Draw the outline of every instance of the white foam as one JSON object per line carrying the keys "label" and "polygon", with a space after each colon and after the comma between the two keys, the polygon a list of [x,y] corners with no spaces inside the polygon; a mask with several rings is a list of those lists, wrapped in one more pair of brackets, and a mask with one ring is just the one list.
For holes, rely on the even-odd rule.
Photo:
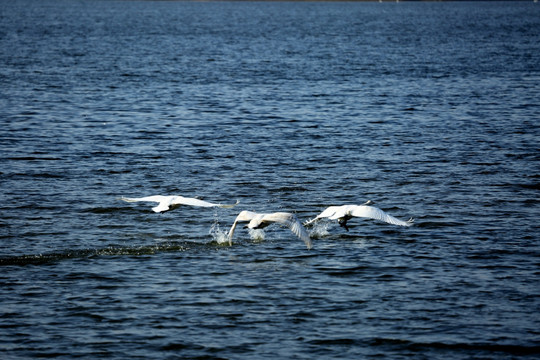
{"label": "white foam", "polygon": [[227,243],[227,245],[229,241],[228,238],[228,233],[226,230],[222,230],[219,225],[219,223],[216,219],[209,230],[209,234],[212,236],[213,240],[219,244]]}
{"label": "white foam", "polygon": [[319,222],[314,224],[309,233],[310,237],[316,239],[318,239],[329,235],[330,234],[328,230],[330,223],[326,222]]}
{"label": "white foam", "polygon": [[262,241],[265,239],[265,235],[264,230],[260,229],[249,229],[248,228],[251,239],[257,241]]}

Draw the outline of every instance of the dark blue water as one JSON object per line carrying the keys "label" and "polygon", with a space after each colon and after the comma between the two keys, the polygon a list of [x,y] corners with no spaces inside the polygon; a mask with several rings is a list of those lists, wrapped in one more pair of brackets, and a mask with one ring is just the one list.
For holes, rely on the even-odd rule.
{"label": "dark blue water", "polygon": [[[3,1],[0,6],[0,357],[8,359],[45,357],[98,359],[143,358],[259,359],[274,358],[504,359],[540,356],[540,249],[538,233],[540,174],[540,6],[531,2],[375,3],[212,3],[121,1]],[[356,218],[349,222],[350,232],[330,222],[312,230],[314,248],[309,251],[289,230],[274,225],[255,237],[238,228],[232,247],[220,242],[239,211],[288,211],[307,221],[329,205],[360,204],[368,200],[400,219],[416,218],[410,229]],[[137,197],[156,194],[179,194],[222,203],[241,201],[234,210],[185,207],[162,214],[151,212],[151,204],[121,202],[119,196]]]}

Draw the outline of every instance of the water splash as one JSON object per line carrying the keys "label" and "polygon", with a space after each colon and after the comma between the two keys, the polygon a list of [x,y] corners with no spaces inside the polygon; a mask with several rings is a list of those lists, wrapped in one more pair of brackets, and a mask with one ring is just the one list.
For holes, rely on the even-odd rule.
{"label": "water splash", "polygon": [[212,236],[213,240],[219,244],[222,244],[229,243],[228,237],[228,233],[226,230],[222,230],[220,227],[218,220],[216,219],[212,225],[208,233]]}
{"label": "water splash", "polygon": [[330,235],[328,229],[330,225],[330,223],[326,222],[319,222],[314,224],[312,228],[309,232],[310,237],[314,239],[318,239]]}
{"label": "water splash", "polygon": [[260,229],[248,229],[251,239],[255,241],[264,241],[265,239],[265,234],[264,230]]}

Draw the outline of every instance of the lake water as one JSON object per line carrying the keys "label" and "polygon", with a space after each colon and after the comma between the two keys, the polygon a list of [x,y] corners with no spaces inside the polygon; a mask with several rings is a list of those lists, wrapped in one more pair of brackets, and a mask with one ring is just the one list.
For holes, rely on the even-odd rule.
{"label": "lake water", "polygon": [[[540,213],[540,5],[529,2],[369,3],[70,1],[2,1],[0,4],[0,350],[1,358],[214,359],[357,359],[361,358],[416,359],[500,359],[540,357],[540,247],[537,224]],[[274,225],[255,235],[238,228],[232,246],[220,242],[240,210],[293,212],[304,222],[331,205],[360,204],[368,200],[399,219],[416,218],[410,229],[364,219],[351,219],[349,233],[331,221],[312,228],[312,251],[287,229]],[[125,203],[120,196],[139,196],[177,194],[223,203],[241,201],[234,209],[181,208],[161,214],[153,213],[151,203]]]}

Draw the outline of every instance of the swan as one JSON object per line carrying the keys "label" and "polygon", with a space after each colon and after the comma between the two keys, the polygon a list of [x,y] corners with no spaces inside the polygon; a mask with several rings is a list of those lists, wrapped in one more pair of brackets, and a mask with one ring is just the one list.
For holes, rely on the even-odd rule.
{"label": "swan", "polygon": [[232,238],[238,222],[249,222],[246,227],[252,229],[262,229],[273,223],[276,223],[287,226],[294,234],[304,241],[308,249],[312,248],[311,240],[309,235],[298,219],[294,214],[285,212],[267,213],[257,213],[249,211],[241,211],[235,220],[228,234],[229,245],[232,245]]}
{"label": "swan", "polygon": [[338,220],[338,223],[348,231],[347,221],[354,217],[361,217],[374,219],[386,222],[394,225],[405,226],[411,226],[415,220],[411,218],[407,221],[400,220],[388,214],[379,208],[372,206],[373,202],[371,200],[362,205],[353,205],[331,206],[318,215],[314,218],[305,222],[303,226],[308,226],[321,219],[322,218],[328,218],[332,220]]}
{"label": "swan", "polygon": [[168,211],[176,208],[181,205],[197,206],[202,207],[211,207],[232,208],[240,202],[238,201],[234,204],[229,205],[225,205],[212,203],[198,199],[194,198],[189,198],[177,195],[166,196],[162,195],[154,195],[150,196],[138,198],[132,198],[122,197],[119,199],[128,202],[137,202],[141,201],[146,202],[155,202],[159,204],[151,209],[157,213]]}

